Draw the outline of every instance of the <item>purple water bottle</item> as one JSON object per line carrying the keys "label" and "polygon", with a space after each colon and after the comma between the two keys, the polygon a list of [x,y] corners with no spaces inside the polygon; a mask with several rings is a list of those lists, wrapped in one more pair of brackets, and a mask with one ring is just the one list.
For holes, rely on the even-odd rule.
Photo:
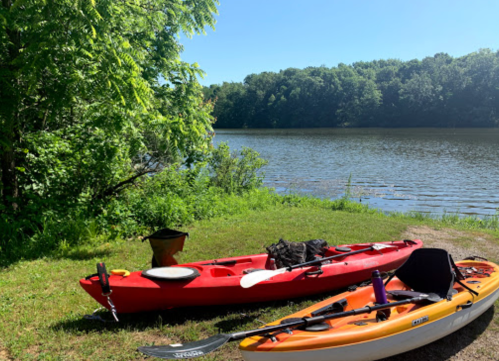
{"label": "purple water bottle", "polygon": [[374,290],[376,301],[376,303],[380,304],[380,305],[388,303],[385,288],[379,271],[377,270],[376,270],[372,272],[372,283]]}
{"label": "purple water bottle", "polygon": [[[385,288],[379,270],[372,271],[372,283],[374,290],[377,305],[378,304],[382,305],[388,303]],[[377,315],[377,319],[382,321],[388,319],[390,316],[391,312],[390,308],[385,310],[378,311]]]}

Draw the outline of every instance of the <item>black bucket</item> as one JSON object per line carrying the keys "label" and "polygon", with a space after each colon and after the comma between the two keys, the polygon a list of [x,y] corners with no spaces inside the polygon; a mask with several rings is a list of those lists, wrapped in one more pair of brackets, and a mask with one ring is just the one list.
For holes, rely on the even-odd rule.
{"label": "black bucket", "polygon": [[149,239],[150,244],[153,251],[152,267],[165,267],[178,264],[177,260],[172,256],[183,249],[185,239],[190,234],[166,228],[158,231],[144,238],[143,241]]}

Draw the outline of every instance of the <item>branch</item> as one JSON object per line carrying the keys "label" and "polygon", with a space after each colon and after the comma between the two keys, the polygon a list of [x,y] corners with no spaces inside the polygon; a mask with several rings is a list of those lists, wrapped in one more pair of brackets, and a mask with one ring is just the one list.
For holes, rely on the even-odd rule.
{"label": "branch", "polygon": [[116,194],[120,192],[122,188],[128,184],[134,183],[136,179],[141,177],[144,175],[151,173],[155,173],[157,172],[159,167],[157,166],[154,168],[145,168],[133,176],[119,183],[112,187],[107,188],[106,190],[93,197],[95,201],[95,199],[102,199]]}
{"label": "branch", "polygon": [[156,172],[156,170],[154,169],[146,169],[136,174],[130,178],[121,182],[114,186],[107,189],[101,193],[94,197],[94,199],[101,199],[117,194],[122,188],[128,184],[132,183],[138,178],[146,174]]}

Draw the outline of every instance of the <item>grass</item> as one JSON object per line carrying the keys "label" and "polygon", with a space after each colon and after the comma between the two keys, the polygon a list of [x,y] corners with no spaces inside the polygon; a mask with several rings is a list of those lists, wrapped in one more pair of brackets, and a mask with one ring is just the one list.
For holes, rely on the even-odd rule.
{"label": "grass", "polygon": [[[99,305],[81,289],[78,283],[80,278],[95,272],[95,263],[105,261],[108,269],[123,268],[133,271],[149,268],[152,253],[148,244],[136,238],[102,243],[97,240],[89,244],[72,248],[62,248],[50,255],[34,260],[22,260],[0,270],[0,359],[33,360],[141,360],[146,358],[136,351],[137,346],[195,340],[212,335],[219,331],[230,332],[254,328],[303,308],[329,296],[324,295],[292,300],[249,305],[190,308],[120,316],[121,323],[105,323],[84,319],[83,315],[91,313]],[[322,237],[330,244],[388,241],[401,238],[407,227],[430,222],[438,226],[438,221],[404,216],[388,216],[375,212],[353,213],[332,210],[319,204],[309,203],[301,206],[277,205],[264,210],[245,212],[241,214],[199,221],[183,229],[191,234],[178,261],[185,262],[264,252],[266,247],[282,238],[296,242]],[[241,360],[236,343],[231,343],[203,360]],[[110,313],[102,311],[98,315],[110,320]],[[470,239],[463,235],[462,243],[468,245]]]}

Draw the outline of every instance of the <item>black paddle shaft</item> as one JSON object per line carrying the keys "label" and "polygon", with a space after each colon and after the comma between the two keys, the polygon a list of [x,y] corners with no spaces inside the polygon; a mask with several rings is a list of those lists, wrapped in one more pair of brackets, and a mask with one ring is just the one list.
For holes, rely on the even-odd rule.
{"label": "black paddle shaft", "polygon": [[244,331],[231,334],[230,341],[237,340],[268,333],[292,327],[302,326],[307,326],[320,323],[326,320],[341,318],[365,313],[369,313],[411,303],[415,303],[420,301],[427,300],[432,296],[429,295],[426,295],[400,301],[384,304],[383,305],[367,306],[360,308],[338,313],[327,315],[305,318],[287,323],[262,328],[248,331]]}
{"label": "black paddle shaft", "polygon": [[333,314],[300,319],[292,322],[262,328],[248,331],[239,332],[231,334],[219,334],[208,338],[208,339],[196,341],[188,344],[181,344],[158,346],[149,346],[139,347],[138,350],[143,353],[152,356],[167,359],[183,359],[202,356],[219,348],[227,342],[239,340],[248,337],[265,334],[291,327],[295,327],[305,325],[311,325],[323,322],[325,320],[338,318],[381,310],[410,303],[414,303],[425,300],[433,302],[433,294],[423,294],[423,295],[406,300],[375,306],[367,306],[349,311]]}
{"label": "black paddle shaft", "polygon": [[325,261],[343,257],[357,254],[372,250],[374,250],[374,246],[370,246],[370,247],[358,250],[336,255],[307,262],[287,267],[288,271],[290,271],[296,268],[298,268],[315,264],[321,263]]}

